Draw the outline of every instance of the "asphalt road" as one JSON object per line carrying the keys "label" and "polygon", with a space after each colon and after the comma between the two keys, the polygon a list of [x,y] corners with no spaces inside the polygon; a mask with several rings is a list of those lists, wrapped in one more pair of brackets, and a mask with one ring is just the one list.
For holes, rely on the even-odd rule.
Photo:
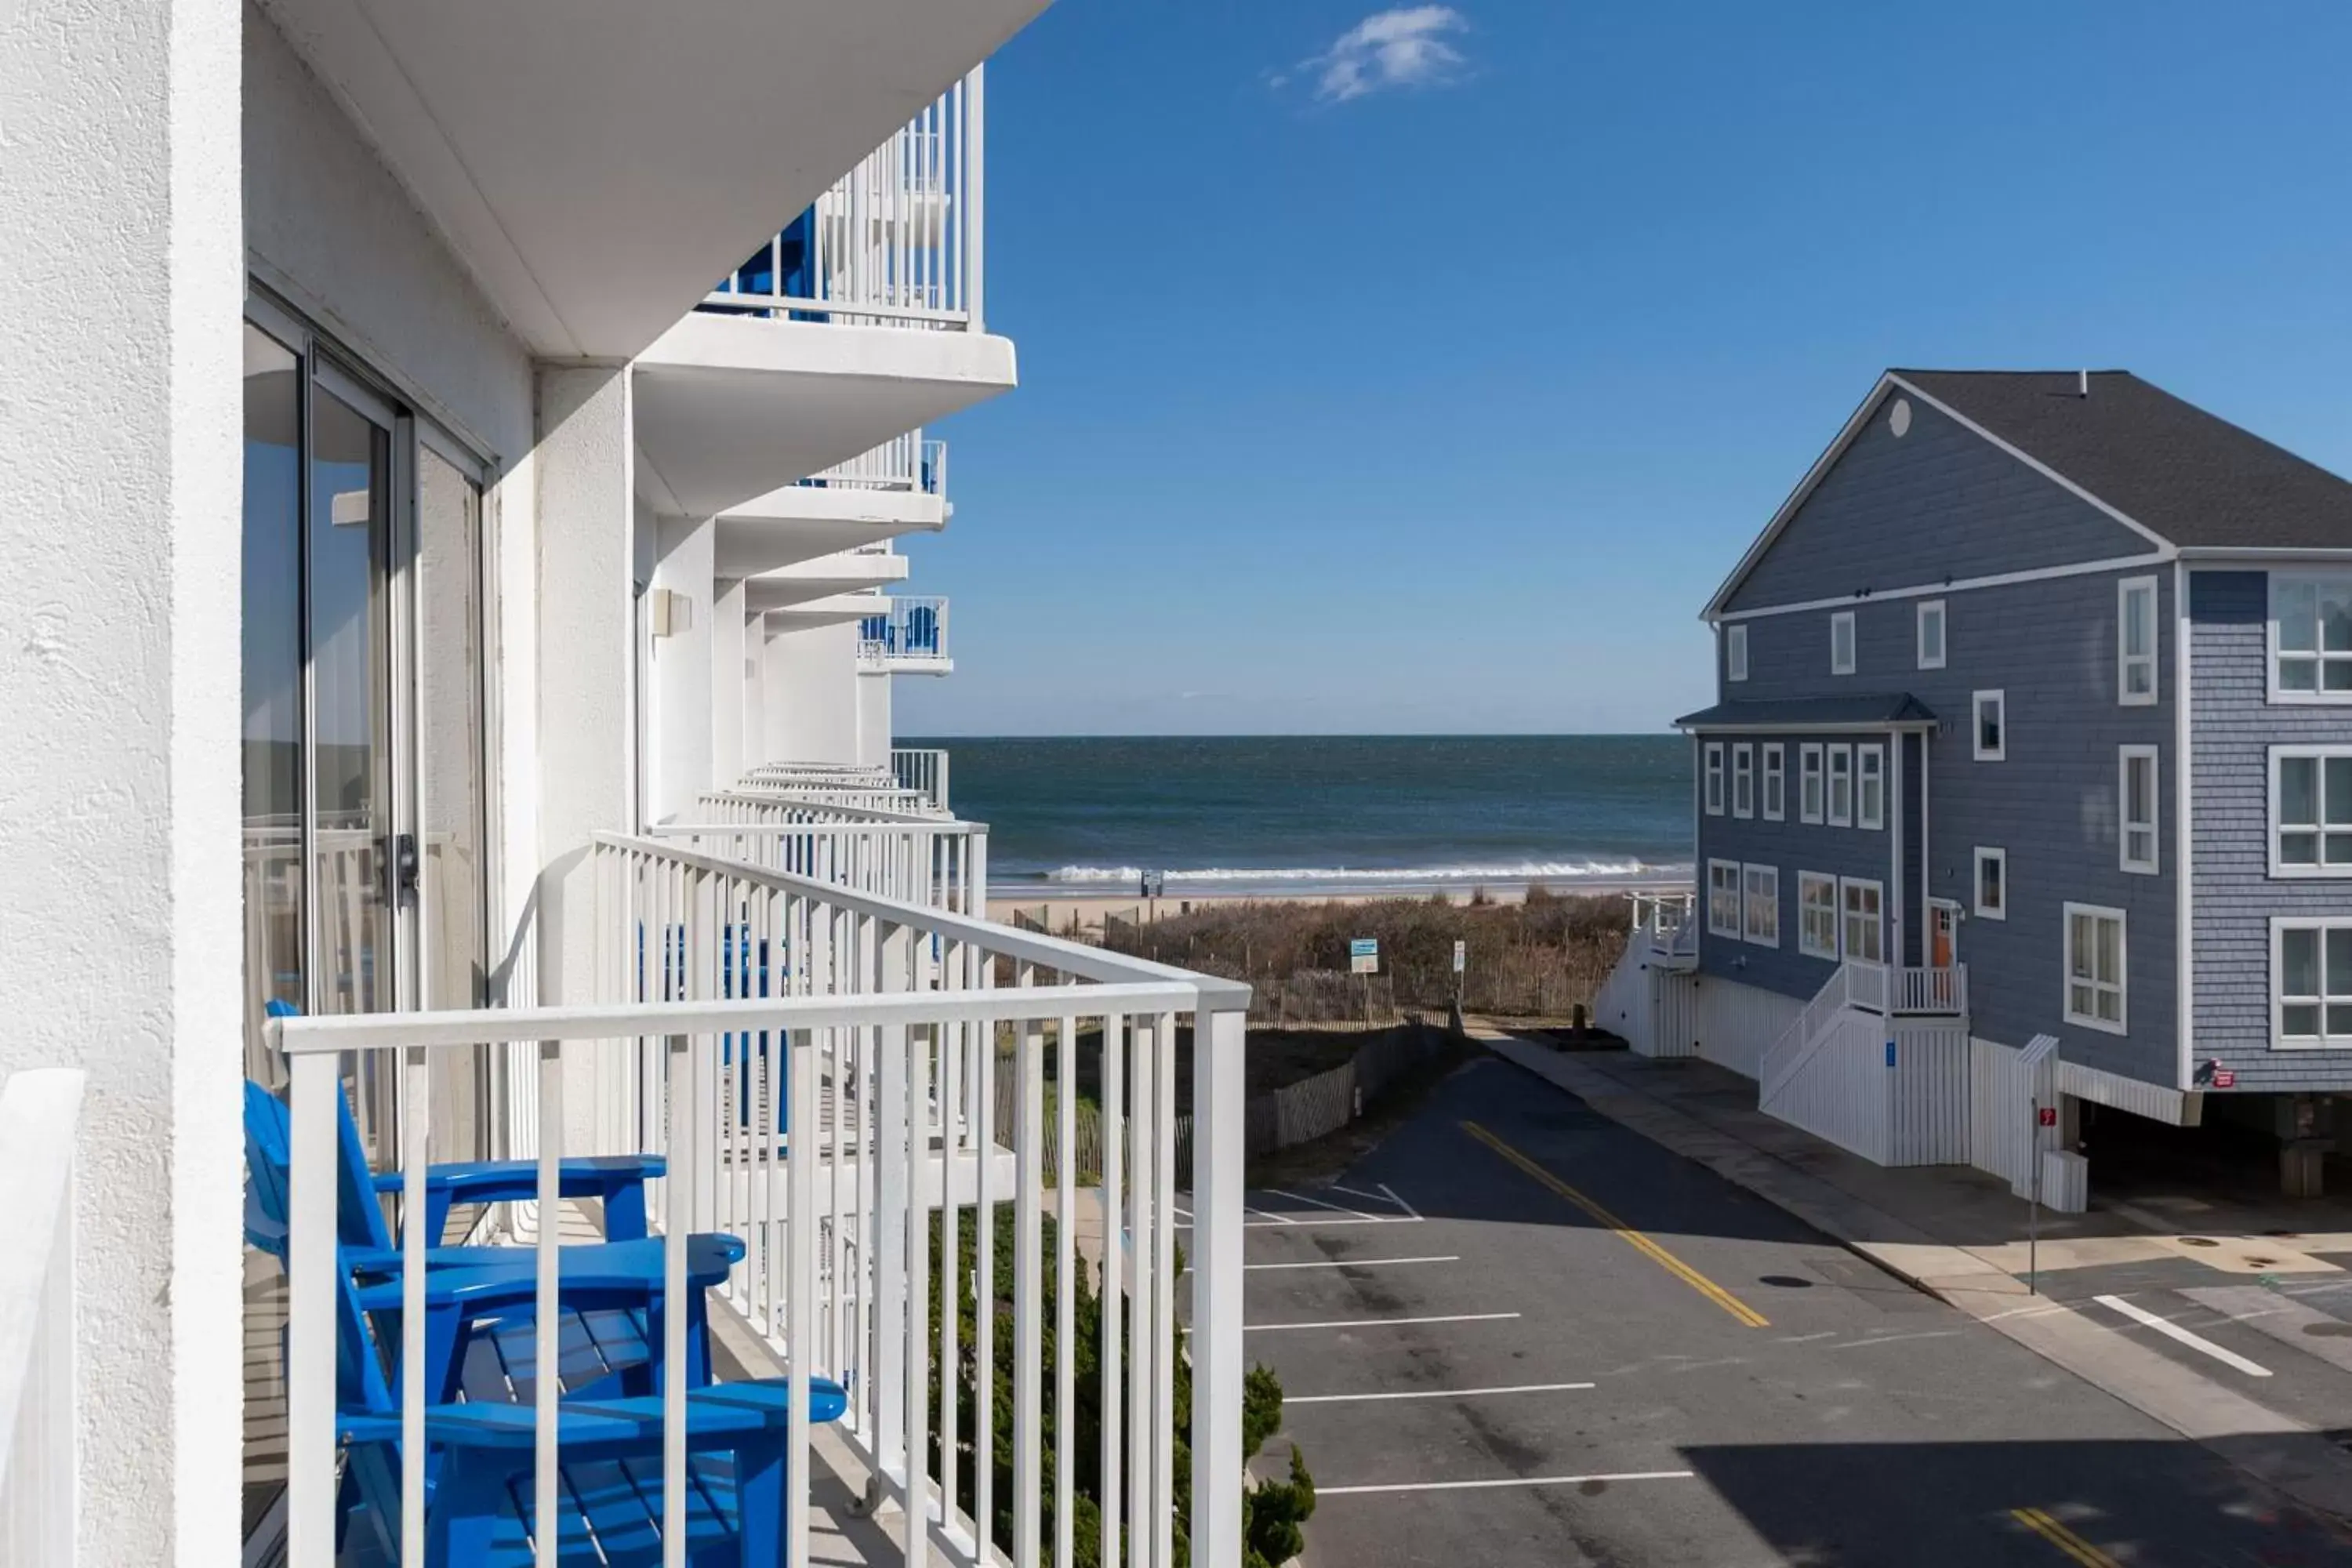
{"label": "asphalt road", "polygon": [[1306,1556],[1310,1568],[1601,1564],[1684,1568],[1980,1565],[2350,1564],[2352,1540],[2293,1510],[2212,1455],[2002,1337],[1879,1272],[1780,1211],[1503,1062],[1485,1060],[1458,1074],[1383,1145],[1331,1185],[1255,1194],[1246,1250],[1248,1350],[1282,1375],[1286,1425],[1261,1463],[1278,1470],[1288,1442],[1299,1445],[1319,1489]]}

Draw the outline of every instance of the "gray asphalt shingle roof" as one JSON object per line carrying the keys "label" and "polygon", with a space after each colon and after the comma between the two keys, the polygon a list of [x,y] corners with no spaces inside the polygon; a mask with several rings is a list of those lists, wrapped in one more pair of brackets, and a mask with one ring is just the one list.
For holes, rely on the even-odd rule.
{"label": "gray asphalt shingle roof", "polygon": [[1936,723],[1935,714],[1908,693],[1883,693],[1762,700],[1736,700],[1721,702],[1674,720],[1675,727],[1688,729],[1832,729],[1897,724],[1926,725]]}
{"label": "gray asphalt shingle roof", "polygon": [[2265,549],[2352,548],[2352,483],[2123,370],[2090,372],[2088,396],[2081,395],[2078,372],[1900,370],[1891,372],[2178,546]]}

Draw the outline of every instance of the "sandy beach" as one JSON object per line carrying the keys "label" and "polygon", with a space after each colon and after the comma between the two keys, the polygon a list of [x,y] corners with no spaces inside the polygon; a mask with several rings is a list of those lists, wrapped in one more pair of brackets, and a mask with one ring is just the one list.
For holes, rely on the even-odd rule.
{"label": "sandy beach", "polygon": [[[987,903],[990,919],[1009,923],[1016,913],[1057,933],[1067,930],[1074,921],[1083,930],[1099,930],[1106,914],[1141,924],[1173,917],[1209,903],[1261,902],[1358,904],[1400,899],[1424,900],[1440,897],[1454,904],[1466,904],[1480,890],[1495,903],[1523,902],[1529,884],[1497,884],[1477,889],[1463,886],[1352,889],[1248,889],[1172,888],[1166,897],[1146,900],[1133,891],[1072,893],[1032,888],[992,893]],[[1688,878],[1670,876],[1594,879],[1571,885],[1541,884],[1556,896],[1616,899],[1635,892],[1689,891],[1693,885]]]}

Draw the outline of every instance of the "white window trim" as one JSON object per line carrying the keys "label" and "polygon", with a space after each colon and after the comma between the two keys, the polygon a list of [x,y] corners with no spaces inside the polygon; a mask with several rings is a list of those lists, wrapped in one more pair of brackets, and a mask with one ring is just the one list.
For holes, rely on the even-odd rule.
{"label": "white window trim", "polygon": [[[1939,669],[1946,667],[1948,651],[1948,615],[1946,599],[1921,601],[1916,609],[1915,648],[1916,656],[1916,667],[1920,669]],[[1931,612],[1938,628],[1937,646],[1932,659],[1927,651],[1925,632]]]}
{"label": "white window trim", "polygon": [[[1744,913],[1745,885],[1740,861],[1711,858],[1707,861],[1708,879],[1705,889],[1706,929],[1710,935],[1739,941]],[[1715,872],[1720,868],[1728,868],[1732,873],[1732,885],[1738,897],[1735,901],[1733,920],[1727,927],[1717,924],[1714,893],[1716,889]]]}
{"label": "white window trim", "polygon": [[[2011,891],[2005,848],[1979,846],[1973,848],[1970,906],[1975,917],[2005,921]],[[1988,863],[1999,865],[2001,902],[1998,908],[1986,906],[1981,897],[1984,885],[1982,868]]]}
{"label": "white window trim", "polygon": [[[1803,824],[1821,825],[1824,822],[1827,795],[1824,746],[1818,742],[1804,742],[1800,745],[1800,774],[1799,805],[1800,819]],[[1809,779],[1814,786],[1813,804],[1808,806],[1805,784]]]}
{"label": "white window trim", "polygon": [[1784,744],[1773,742],[1760,747],[1759,813],[1764,820],[1779,822],[1785,819],[1786,774]]}
{"label": "white window trim", "polygon": [[[1853,803],[1855,826],[1861,829],[1875,831],[1884,830],[1887,800],[1887,783],[1885,748],[1876,744],[1856,745],[1853,786]],[[1877,789],[1877,808],[1874,814],[1864,813],[1865,795],[1863,786],[1865,773],[1874,772]],[[1865,762],[1875,765],[1865,769]]]}
{"label": "white window trim", "polygon": [[[1972,691],[1969,704],[1972,759],[1978,761],[2005,761],[2009,729],[2006,717],[2005,688]],[[1989,698],[1999,711],[2000,745],[1990,749],[1984,746],[1982,740],[1981,707]]]}
{"label": "white window trim", "polygon": [[[2352,1034],[2338,1038],[2326,1033],[2326,931],[2352,926],[2352,917],[2273,916],[2270,921],[2270,963],[2268,983],[2270,1007],[2270,1049],[2294,1051],[2336,1051],[2352,1049]],[[2321,932],[2317,957],[2322,991],[2318,998],[2321,1034],[2318,1037],[2297,1037],[2291,1042],[2284,1034],[2283,934],[2291,930],[2312,930]]]}
{"label": "white window trim", "polygon": [[[1854,611],[1834,612],[1831,617],[1831,672],[1834,677],[1854,674],[1858,659]],[[1846,658],[1842,665],[1838,657],[1839,634],[1842,628],[1844,634]]]}
{"label": "white window trim", "polygon": [[[2151,706],[2158,703],[2160,686],[2158,652],[2160,644],[2158,611],[2158,578],[2150,575],[2120,579],[2117,584],[2116,671],[2118,705],[2126,706]],[[2126,653],[2126,634],[2132,595],[2140,591],[2146,592],[2147,604],[2147,652],[2136,658]],[[2132,694],[2128,688],[2129,669],[2135,662],[2146,663],[2148,689],[2145,693]]]}
{"label": "white window trim", "polygon": [[[2062,1016],[2068,1025],[2116,1035],[2128,1034],[2128,923],[2125,910],[2069,901],[2062,905],[2061,950]],[[2078,914],[2116,921],[2119,928],[2117,952],[2119,977],[2117,987],[2118,1018],[2113,1022],[2076,1014],[2072,1007],[2072,939],[2074,920]]]}
{"label": "white window trim", "polygon": [[1726,627],[1726,665],[1727,681],[1744,682],[1748,677],[1748,631],[1745,625],[1736,624]]}
{"label": "white window trim", "polygon": [[[2271,745],[2266,757],[2266,813],[2268,876],[2283,879],[2352,879],[2352,865],[2331,867],[2325,862],[2325,763],[2328,759],[2352,757],[2352,745]],[[2319,863],[2308,866],[2285,863],[2280,858],[2280,765],[2284,760],[2312,758],[2320,763],[2314,791],[2320,816]]]}
{"label": "white window trim", "polygon": [[1732,817],[1746,820],[1754,818],[1756,803],[1755,793],[1756,786],[1754,748],[1751,743],[1742,742],[1733,746],[1732,753],[1730,807]]}
{"label": "white window trim", "polygon": [[[2119,869],[2129,874],[2155,875],[2160,872],[2161,780],[2158,747],[2152,745],[2126,745],[2118,748],[2117,773],[2116,825]],[[2145,825],[2151,850],[2146,859],[2135,860],[2129,853],[2130,832],[2135,826],[2126,817],[2129,798],[2128,781],[2131,763],[2143,759],[2148,763],[2150,773],[2148,799],[2155,816]]]}
{"label": "white window trim", "polygon": [[[1842,960],[1884,963],[1885,959],[1887,927],[1884,882],[1878,879],[1840,877],[1839,880],[1838,925]],[[1874,960],[1855,958],[1853,945],[1845,941],[1847,921],[1846,890],[1851,888],[1869,888],[1877,894],[1878,912],[1876,919],[1877,939],[1874,944],[1880,956]]]}
{"label": "white window trim", "polygon": [[[1743,865],[1741,874],[1742,937],[1745,942],[1757,945],[1777,949],[1780,945],[1780,902],[1778,893],[1778,866],[1748,863]],[[1769,937],[1757,935],[1748,878],[1759,874],[1769,877],[1771,884],[1769,898],[1772,913],[1772,934]]]}
{"label": "white window trim", "polygon": [[[1828,826],[1844,827],[1853,826],[1855,799],[1853,745],[1841,743],[1826,747],[1825,774],[1823,794],[1824,819]],[[1842,770],[1847,789],[1845,808],[1842,814],[1837,805],[1836,785]],[[1837,765],[1841,761],[1845,764],[1843,770]]]}
{"label": "white window trim", "polygon": [[[2352,705],[2352,691],[2296,691],[2282,689],[2278,681],[2279,642],[2278,592],[2283,581],[2309,580],[2352,583],[2352,574],[2337,571],[2280,568],[2268,573],[2265,626],[2266,701],[2273,705]],[[2323,656],[2320,685],[2325,682]]]}
{"label": "white window trim", "polygon": [[[1799,874],[1798,930],[1798,949],[1801,955],[1834,961],[1840,959],[1843,930],[1842,901],[1837,877],[1831,874],[1800,870]],[[1826,949],[1813,945],[1808,941],[1805,919],[1808,907],[1806,894],[1809,887],[1827,889],[1830,921],[1830,941]]]}
{"label": "white window trim", "polygon": [[1727,788],[1723,742],[1704,742],[1703,752],[1703,805],[1706,816],[1720,816],[1725,814]]}

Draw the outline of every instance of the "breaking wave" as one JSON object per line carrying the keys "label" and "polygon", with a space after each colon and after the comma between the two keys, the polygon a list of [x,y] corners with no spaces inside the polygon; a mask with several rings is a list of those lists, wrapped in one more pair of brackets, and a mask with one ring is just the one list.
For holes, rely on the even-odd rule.
{"label": "breaking wave", "polygon": [[[1231,883],[1374,884],[1513,883],[1654,876],[1689,876],[1690,867],[1622,860],[1530,861],[1509,864],[1416,868],[1216,868],[1165,870],[1169,884]],[[1144,875],[1142,868],[1068,865],[1045,873],[1047,881],[1069,884],[1133,884]]]}

